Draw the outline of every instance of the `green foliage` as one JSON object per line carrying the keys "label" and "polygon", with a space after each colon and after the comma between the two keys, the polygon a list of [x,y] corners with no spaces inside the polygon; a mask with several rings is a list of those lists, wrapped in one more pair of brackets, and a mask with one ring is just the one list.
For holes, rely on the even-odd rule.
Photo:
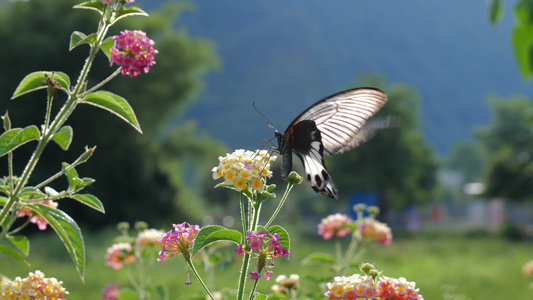
{"label": "green foliage", "polygon": [[[216,162],[216,158],[226,148],[192,123],[181,122],[179,128],[168,122],[182,115],[202,85],[202,76],[208,71],[219,66],[214,44],[206,39],[192,38],[184,30],[176,31],[174,25],[181,12],[191,6],[186,2],[169,4],[150,14],[150,18],[137,17],[121,18],[116,29],[111,29],[110,34],[117,34],[124,28],[143,30],[154,39],[158,50],[157,63],[147,75],[134,78],[118,78],[106,84],[106,88],[119,98],[101,94],[91,94],[79,103],[90,103],[75,111],[68,124],[82,138],[71,138],[68,145],[68,132],[60,131],[54,141],[64,149],[68,147],[76,151],[83,148],[89,142],[98,145],[98,153],[91,159],[91,163],[79,167],[80,172],[96,179],[94,195],[103,200],[108,214],[105,219],[86,213],[79,207],[65,202],[65,207],[79,222],[95,227],[124,220],[143,219],[154,222],[164,222],[164,218],[176,220],[188,217],[192,220],[203,217],[203,205],[211,196],[212,192],[203,188],[207,180],[211,180],[209,171]],[[18,28],[26,33],[23,39],[13,31],[0,29],[0,38],[11,46],[0,49],[0,54],[8,58],[3,67],[11,73],[0,73],[0,99],[9,99],[22,77],[35,70],[59,69],[65,73],[55,72],[54,78],[59,82],[59,89],[69,92],[68,75],[76,74],[85,58],[89,44],[94,43],[96,37],[90,34],[96,30],[97,15],[82,9],[72,10],[73,3],[69,0],[58,0],[51,5],[46,1],[1,3],[0,28]],[[0,101],[0,111],[9,110],[13,124],[33,124],[42,122],[42,112],[46,108],[40,93],[26,94],[23,101]],[[108,56],[97,55],[87,83],[99,82],[110,75]],[[46,150],[47,165],[74,160],[73,154]],[[43,78],[34,74],[22,90],[44,89]],[[21,154],[14,157],[14,174],[22,171],[24,158],[28,155],[26,147],[20,147]],[[108,110],[115,113],[138,131],[141,124],[144,134],[139,137],[137,132],[106,116]],[[35,170],[35,181],[49,177],[49,170]],[[103,53],[107,55],[113,41],[108,38],[102,42]],[[98,9],[99,1],[92,1],[81,5]],[[127,10],[125,14],[144,14],[139,10]],[[53,110],[62,104],[58,99],[53,105]],[[94,110],[95,103],[107,111]],[[190,210],[180,209],[184,205],[190,205]],[[128,106],[124,106],[122,99],[128,99]],[[135,108],[136,116],[130,113]]]}
{"label": "green foliage", "polygon": [[485,195],[491,197],[503,197],[517,201],[531,201],[533,194],[533,187],[532,183],[533,175],[533,166],[530,161],[533,156],[533,99],[516,96],[509,99],[493,97],[488,100],[493,111],[494,116],[490,123],[476,130],[476,134],[487,150],[489,159],[485,170],[484,179],[486,188]]}
{"label": "green foliage", "polygon": [[419,113],[420,101],[415,89],[401,84],[396,84],[386,88],[383,78],[368,78],[356,86],[372,86],[384,88],[388,95],[388,102],[373,119],[385,118],[389,116],[399,118],[399,126],[379,131],[374,138],[363,145],[347,153],[329,158],[327,165],[341,194],[347,195],[354,191],[378,191],[383,205],[399,208],[415,203],[426,203],[434,197],[437,185],[436,178],[437,165],[431,149],[421,133],[419,121]]}
{"label": "green foliage", "polygon": [[[512,44],[514,48],[514,54],[521,74],[523,78],[527,79],[533,77],[533,2],[530,0],[520,0],[516,2],[514,9],[514,15],[515,23],[512,34]],[[491,24],[495,26],[503,16],[504,5],[503,4],[503,0],[491,0],[489,3],[489,19]]]}

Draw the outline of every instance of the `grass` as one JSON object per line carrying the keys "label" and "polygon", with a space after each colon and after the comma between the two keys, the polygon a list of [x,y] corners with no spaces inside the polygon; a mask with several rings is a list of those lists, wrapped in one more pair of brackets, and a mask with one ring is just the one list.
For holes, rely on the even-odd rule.
{"label": "grass", "polygon": [[[451,290],[457,295],[461,295],[473,300],[478,299],[533,299],[533,290],[528,287],[533,278],[525,277],[521,272],[522,265],[533,258],[533,244],[522,242],[512,242],[495,238],[488,238],[448,237],[405,238],[396,240],[389,246],[373,245],[366,250],[363,256],[364,261],[373,263],[387,275],[394,277],[405,277],[411,281],[415,281],[425,299],[444,299],[443,292]],[[25,277],[29,271],[41,270],[49,277],[55,277],[63,281],[65,286],[70,293],[68,299],[101,299],[101,290],[106,284],[119,281],[125,284],[127,279],[123,272],[105,267],[103,257],[107,248],[111,245],[114,233],[107,231],[86,236],[87,254],[86,283],[82,283],[68,255],[57,238],[51,234],[42,234],[31,237],[32,248],[30,257],[31,267],[26,266],[14,260],[4,257],[0,261],[0,272],[10,277],[20,276]],[[317,289],[317,284],[311,280],[310,276],[321,274],[328,274],[329,270],[326,266],[304,265],[300,263],[303,258],[314,251],[333,252],[333,243],[316,239],[300,237],[292,233],[290,260],[278,259],[274,270],[274,278],[280,274],[298,273],[302,279],[302,288]],[[181,257],[175,257],[156,264],[156,272],[152,276],[152,283],[166,283],[173,300],[179,296],[200,290],[200,285],[193,280],[193,286],[185,286],[186,268]],[[235,288],[241,258],[231,254],[234,260],[218,270],[215,275],[217,287]],[[257,290],[267,293],[272,282],[261,281]],[[233,252],[234,245],[222,248],[229,253]]]}

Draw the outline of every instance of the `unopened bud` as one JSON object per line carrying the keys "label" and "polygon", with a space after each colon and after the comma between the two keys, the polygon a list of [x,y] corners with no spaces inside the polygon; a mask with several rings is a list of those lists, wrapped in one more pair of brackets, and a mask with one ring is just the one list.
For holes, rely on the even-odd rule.
{"label": "unopened bud", "polygon": [[293,171],[284,179],[289,183],[292,184],[300,184],[302,182],[302,178],[297,172]]}

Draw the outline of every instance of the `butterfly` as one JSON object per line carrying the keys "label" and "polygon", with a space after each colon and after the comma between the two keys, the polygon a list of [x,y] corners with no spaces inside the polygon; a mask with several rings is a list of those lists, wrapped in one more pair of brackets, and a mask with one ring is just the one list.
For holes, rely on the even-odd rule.
{"label": "butterfly", "polygon": [[356,88],[337,93],[321,100],[311,106],[292,121],[284,133],[275,130],[275,136],[278,142],[277,149],[283,157],[281,168],[281,177],[286,179],[292,168],[292,156],[293,152],[300,158],[304,166],[308,182],[315,191],[336,199],[338,198],[338,192],[326,168],[323,158],[324,154],[331,155],[344,152],[354,148],[370,139],[378,129],[390,127],[388,120],[365,125],[369,119],[383,107],[388,99],[386,93],[376,88]]}

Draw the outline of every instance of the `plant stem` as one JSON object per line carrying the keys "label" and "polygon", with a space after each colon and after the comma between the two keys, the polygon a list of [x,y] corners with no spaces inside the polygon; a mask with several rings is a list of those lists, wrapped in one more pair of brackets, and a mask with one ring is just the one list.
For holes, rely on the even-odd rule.
{"label": "plant stem", "polygon": [[209,289],[206,285],[202,280],[199,274],[195,268],[190,256],[184,254],[184,258],[187,263],[192,271],[193,271],[193,273],[196,277],[202,286],[208,294],[212,300],[215,300],[214,296],[212,294]]}
{"label": "plant stem", "polygon": [[295,184],[289,183],[288,184],[286,190],[275,211],[267,223],[266,222],[265,228],[269,229],[268,228],[275,218],[281,209],[281,208],[286,200],[290,191],[294,185]]}

